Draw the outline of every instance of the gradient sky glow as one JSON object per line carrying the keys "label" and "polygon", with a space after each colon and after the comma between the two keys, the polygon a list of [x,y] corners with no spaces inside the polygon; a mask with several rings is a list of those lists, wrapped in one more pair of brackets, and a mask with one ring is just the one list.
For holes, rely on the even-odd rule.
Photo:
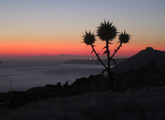
{"label": "gradient sky glow", "polygon": [[[164,15],[165,7],[165,0],[0,0],[0,55],[52,55],[65,54],[86,55],[90,55],[91,48],[86,46],[85,44],[81,44],[82,38],[81,37],[85,30],[96,31],[96,27],[98,27],[101,21],[108,20],[114,23],[117,27],[119,32],[125,30],[133,36],[129,44],[124,45],[118,54],[118,56],[129,56],[134,54],[140,50],[148,46],[152,46],[156,49],[165,50],[165,13]],[[104,42],[97,40],[96,45],[98,52],[104,47]],[[110,49],[114,50],[118,38],[114,41],[114,46]]]}

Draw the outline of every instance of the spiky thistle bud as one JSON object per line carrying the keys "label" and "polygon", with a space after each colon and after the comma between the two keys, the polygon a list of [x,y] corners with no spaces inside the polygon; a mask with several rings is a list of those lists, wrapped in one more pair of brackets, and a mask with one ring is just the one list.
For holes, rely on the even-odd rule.
{"label": "spiky thistle bud", "polygon": [[124,32],[123,32],[119,35],[119,39],[121,43],[128,43],[130,39],[130,35],[128,33],[127,34],[125,30]]}
{"label": "spiky thistle bud", "polygon": [[92,31],[87,32],[87,30],[83,36],[82,36],[83,38],[83,42],[88,45],[94,45],[92,44],[96,41],[95,37],[95,34],[93,33],[90,32]]}
{"label": "spiky thistle bud", "polygon": [[106,41],[111,41],[116,37],[118,32],[117,33],[117,29],[115,25],[114,26],[112,22],[111,24],[108,20],[108,22],[104,21],[104,23],[103,21],[97,29],[97,35],[101,40]]}

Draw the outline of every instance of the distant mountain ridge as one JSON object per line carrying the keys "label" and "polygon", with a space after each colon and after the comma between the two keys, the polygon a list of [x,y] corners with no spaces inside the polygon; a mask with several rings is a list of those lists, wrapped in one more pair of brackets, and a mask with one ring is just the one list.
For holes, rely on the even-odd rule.
{"label": "distant mountain ridge", "polygon": [[115,71],[120,72],[128,71],[128,70],[132,69],[136,69],[140,68],[145,65],[146,65],[150,62],[155,62],[158,67],[163,67],[161,66],[165,65],[165,51],[156,50],[151,47],[147,47],[146,49],[140,51],[140,52],[133,56],[127,59],[121,63],[117,66]]}
{"label": "distant mountain ridge", "polygon": [[[99,61],[96,59],[73,59],[63,62],[63,64],[96,64],[101,65]],[[119,58],[115,60],[117,64],[118,64],[125,60],[125,58]],[[107,64],[107,60],[105,59],[103,59],[103,63],[106,64]],[[111,65],[115,65],[113,61],[111,64]]]}

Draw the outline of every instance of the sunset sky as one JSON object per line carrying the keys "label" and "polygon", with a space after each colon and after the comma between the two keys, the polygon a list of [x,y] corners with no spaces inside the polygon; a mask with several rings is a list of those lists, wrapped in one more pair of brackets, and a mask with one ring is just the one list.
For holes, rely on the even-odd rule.
{"label": "sunset sky", "polygon": [[[85,55],[90,55],[91,48],[82,43],[82,35],[86,30],[90,30],[95,33],[97,28],[102,21],[108,20],[116,25],[119,33],[125,30],[132,35],[130,42],[128,44],[124,44],[117,56],[130,56],[134,54],[148,46],[154,47],[156,49],[163,50],[165,51],[165,0],[0,0],[0,56],[9,55],[57,55],[62,54]],[[101,41],[97,38],[96,44],[96,48],[101,54],[101,49],[105,46],[103,41]],[[111,48],[112,53],[115,48],[118,41],[118,37],[116,37]]]}

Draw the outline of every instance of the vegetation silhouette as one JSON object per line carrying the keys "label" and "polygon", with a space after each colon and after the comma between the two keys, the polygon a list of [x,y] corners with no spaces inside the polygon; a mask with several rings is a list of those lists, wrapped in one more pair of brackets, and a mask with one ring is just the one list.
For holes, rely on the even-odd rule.
{"label": "vegetation silhouette", "polygon": [[[109,90],[110,88],[108,84],[109,84],[109,79],[105,76],[101,74],[93,76],[92,75],[87,78],[84,77],[82,78],[77,79],[70,85],[67,80],[63,85],[59,82],[55,85],[47,85],[43,87],[38,87],[32,88],[26,91],[10,91],[6,93],[0,93],[0,109],[9,108],[17,108],[22,106],[28,103],[35,102],[39,100],[50,98],[59,97],[64,97],[78,95],[90,92],[105,91]],[[153,87],[158,88],[156,87],[164,86],[165,84],[165,52],[163,51],[154,50],[154,49],[147,47],[147,49],[141,51],[132,57],[127,60],[124,61],[120,64],[126,64],[135,61],[135,64],[131,64],[134,66],[138,62],[136,61],[140,61],[139,63],[143,63],[140,60],[146,61],[144,66],[140,66],[137,70],[135,66],[135,68],[130,68],[130,69],[126,71],[121,73],[115,74],[115,80],[116,80],[114,85],[115,89],[114,93],[119,92],[123,92],[127,90],[134,90]],[[148,57],[145,60],[144,57]]]}
{"label": "vegetation silhouette", "polygon": [[[118,43],[119,43],[118,47],[115,49],[113,54],[111,56],[110,51],[110,44],[112,44],[112,41],[116,38],[117,34],[118,34],[117,29],[115,25],[112,24],[114,23],[107,21],[105,21],[99,24],[101,25],[98,27],[97,28],[97,35],[96,35],[90,31],[88,32],[86,31],[84,35],[83,33],[83,42],[88,46],[89,44],[92,48],[92,52],[90,53],[95,53],[96,57],[97,57],[99,62],[103,65],[104,69],[103,72],[107,71],[106,72],[108,73],[108,77],[110,81],[110,85],[112,90],[114,90],[114,75],[112,71],[111,70],[111,63],[110,65],[111,61],[112,61],[116,63],[116,60],[115,62],[114,57],[117,52],[122,46],[122,44],[128,43],[130,39],[130,35],[125,31],[119,34],[119,39]],[[95,45],[94,44],[96,40],[96,36],[98,36],[100,40],[105,41],[106,44],[104,48],[102,48],[106,50],[103,53],[103,55],[107,54],[107,66],[104,64],[99,55],[100,55],[100,54],[96,52],[95,47],[94,49]]]}
{"label": "vegetation silhouette", "polygon": [[[83,94],[88,92],[105,91],[109,90],[109,85],[108,87],[109,80],[104,76],[100,74],[98,75],[92,76],[92,75],[87,78],[82,78],[76,79],[70,86],[66,80],[66,83],[62,85],[59,81],[56,85],[47,85],[43,87],[38,87],[32,88],[26,91],[12,91],[5,93],[0,93],[0,109],[9,108],[17,108],[22,106],[28,103],[36,102],[36,101],[49,98],[60,97],[64,97],[78,95]],[[118,92],[123,92],[130,89],[134,89],[134,90],[152,87],[157,87],[164,86],[165,84],[165,63],[164,66],[160,67],[157,66],[155,61],[151,61],[146,65],[136,70],[132,69],[123,73],[117,74],[115,80],[116,78],[115,91]]]}

